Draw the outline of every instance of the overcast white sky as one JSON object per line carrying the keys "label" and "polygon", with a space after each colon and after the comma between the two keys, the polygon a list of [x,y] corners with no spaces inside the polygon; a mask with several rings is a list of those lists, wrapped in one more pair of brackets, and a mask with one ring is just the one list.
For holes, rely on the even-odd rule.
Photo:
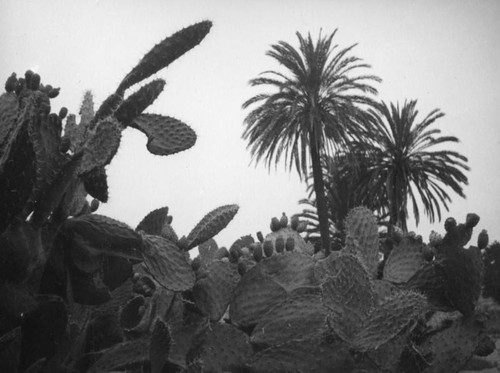
{"label": "overcast white sky", "polygon": [[[124,76],[154,44],[181,28],[205,19],[213,20],[214,26],[202,43],[156,76],[167,80],[165,91],[148,111],[176,117],[190,125],[198,134],[197,144],[186,152],[166,157],[153,156],[147,152],[145,135],[132,129],[126,129],[118,154],[108,168],[111,201],[98,211],[134,226],[152,209],[168,205],[174,218],[173,225],[179,235],[187,234],[206,213],[220,205],[235,203],[240,205],[239,213],[226,229],[216,237],[218,244],[228,246],[241,235],[269,232],[270,217],[300,212],[298,200],[306,197],[305,186],[296,175],[286,173],[283,166],[270,173],[262,166],[249,166],[250,156],[241,137],[245,112],[240,108],[243,102],[257,92],[248,86],[248,81],[262,71],[277,68],[273,60],[265,55],[271,44],[284,40],[296,45],[295,31],[316,35],[321,28],[328,33],[339,27],[335,40],[341,46],[359,43],[353,53],[373,66],[372,72],[384,79],[379,88],[381,100],[402,102],[406,99],[417,99],[421,118],[436,107],[447,115],[435,123],[445,134],[458,136],[462,142],[452,148],[467,156],[471,168],[465,201],[454,194],[450,212],[444,214],[463,221],[467,212],[476,212],[482,217],[475,235],[482,229],[487,229],[492,239],[500,240],[500,134],[498,112],[500,97],[500,0],[470,0],[412,1],[408,0],[356,1],[341,0],[247,1],[223,0],[200,1],[64,0],[0,0],[0,78],[4,80],[14,71],[21,75],[28,69],[35,69],[45,82],[61,88],[61,94],[52,103],[54,113],[64,106],[77,115],[84,90],[91,89],[95,96],[96,106],[113,91]],[[431,226],[425,217],[416,231],[427,238],[431,228],[443,233],[442,223]]]}

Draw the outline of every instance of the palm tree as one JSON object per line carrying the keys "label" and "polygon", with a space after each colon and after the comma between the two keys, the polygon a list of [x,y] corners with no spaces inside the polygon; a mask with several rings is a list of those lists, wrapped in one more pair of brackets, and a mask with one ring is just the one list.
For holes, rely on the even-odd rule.
{"label": "palm tree", "polygon": [[457,152],[443,149],[440,145],[459,142],[458,138],[451,136],[437,136],[442,132],[438,129],[430,129],[431,124],[445,115],[438,109],[433,110],[420,122],[415,121],[418,113],[416,109],[417,100],[405,102],[402,108],[393,104],[389,106],[383,102],[377,106],[377,110],[370,110],[374,124],[374,130],[370,138],[352,143],[353,148],[365,153],[368,163],[368,177],[360,182],[365,194],[372,196],[386,194],[389,214],[389,231],[396,225],[406,232],[408,215],[407,207],[408,197],[410,197],[417,226],[420,220],[419,201],[423,204],[425,213],[432,223],[436,217],[441,221],[441,204],[449,211],[448,204],[451,200],[445,188],[449,187],[461,197],[465,197],[462,185],[468,185],[468,180],[462,171],[468,171],[467,158]]}
{"label": "palm tree", "polygon": [[[338,237],[343,241],[345,228],[344,223],[348,213],[353,208],[359,206],[365,206],[374,212],[379,224],[386,224],[387,212],[385,195],[380,193],[373,195],[367,194],[362,186],[362,182],[368,179],[367,161],[363,153],[357,154],[351,150],[337,153],[333,156],[326,156],[322,158],[323,175],[328,211],[330,235]],[[313,176],[311,172],[307,178],[309,197],[298,202],[306,206],[298,216],[306,220],[310,223],[307,230],[309,238],[315,238],[319,233],[319,222],[316,210],[316,200],[313,195]]]}
{"label": "palm tree", "polygon": [[301,180],[306,174],[311,163],[314,177],[314,184],[321,230],[322,245],[327,256],[330,250],[328,224],[328,215],[321,166],[321,156],[332,151],[352,138],[359,138],[366,132],[363,123],[367,123],[365,105],[373,105],[373,100],[366,94],[373,95],[378,91],[369,83],[381,81],[378,77],[371,75],[353,75],[358,69],[371,67],[358,58],[348,55],[355,45],[337,51],[338,45],[332,45],[332,40],[337,30],[325,37],[320,34],[315,44],[310,34],[305,39],[300,33],[296,34],[299,40],[298,51],[288,43],[281,41],[271,47],[267,54],[286,68],[285,72],[273,71],[265,71],[261,76],[250,81],[250,85],[265,87],[265,92],[252,97],[243,104],[244,109],[255,105],[245,119],[246,128],[242,137],[248,141],[248,147],[255,162],[263,160],[269,169],[273,162],[277,165],[281,157],[285,157],[285,167],[291,170],[294,164]]}

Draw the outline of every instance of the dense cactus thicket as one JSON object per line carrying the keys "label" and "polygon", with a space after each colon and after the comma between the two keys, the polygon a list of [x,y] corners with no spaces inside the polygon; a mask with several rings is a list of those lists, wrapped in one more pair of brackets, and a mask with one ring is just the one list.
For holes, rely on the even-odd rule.
{"label": "dense cactus thicket", "polygon": [[[119,148],[121,132],[129,126],[148,135],[147,150],[158,155],[170,155],[194,146],[196,133],[178,119],[143,112],[158,96],[166,85],[162,79],[153,80],[128,96],[125,91],[163,68],[202,41],[212,25],[207,21],[185,28],[153,47],[95,112],[91,93],[84,94],[79,121],[64,108],[58,114],[50,113],[50,102],[60,90],[41,84],[39,75],[28,71],[23,78],[9,77],[0,100],[0,372],[343,372],[456,372],[471,363],[488,365],[478,357],[490,355],[496,348],[491,334],[500,332],[497,302],[500,302],[500,243],[489,244],[486,231],[480,233],[477,247],[465,248],[480,217],[470,213],[462,225],[451,218],[445,222],[445,235],[432,234],[428,244],[415,234],[397,234],[381,240],[375,218],[367,208],[353,208],[346,219],[345,246],[327,256],[301,237],[307,224],[285,214],[271,219],[270,233],[242,236],[228,248],[218,246],[213,237],[228,225],[238,211],[238,205],[224,205],[206,214],[187,236],[177,236],[167,206],[150,212],[135,229],[117,220],[97,214],[99,203],[108,200],[106,168]],[[191,258],[188,251],[198,247],[198,256]]]}

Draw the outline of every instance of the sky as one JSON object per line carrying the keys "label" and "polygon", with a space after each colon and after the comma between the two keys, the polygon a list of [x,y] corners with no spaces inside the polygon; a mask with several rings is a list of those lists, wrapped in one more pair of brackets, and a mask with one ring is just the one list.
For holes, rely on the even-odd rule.
{"label": "sky", "polygon": [[281,40],[297,45],[296,32],[329,33],[338,28],[334,41],[342,48],[357,43],[352,53],[372,66],[371,72],[384,80],[378,87],[380,101],[393,102],[416,99],[421,119],[433,109],[441,109],[446,115],[434,124],[445,135],[457,136],[461,142],[449,148],[469,157],[469,185],[465,187],[466,200],[453,194],[449,212],[444,211],[442,222],[430,224],[424,215],[417,228],[412,219],[408,226],[426,239],[432,229],[444,234],[444,219],[451,216],[463,223],[468,212],[476,212],[481,218],[470,245],[482,229],[489,231],[490,241],[500,240],[500,125],[497,112],[500,99],[500,0],[383,0],[379,1],[343,0],[261,0],[247,1],[225,0],[174,1],[90,0],[0,0],[0,79],[6,79],[13,71],[22,76],[28,68],[42,75],[42,82],[61,88],[61,94],[52,101],[52,111],[56,113],[64,106],[77,115],[85,90],[92,90],[96,107],[108,96],[148,50],[161,40],[186,26],[207,19],[213,22],[212,30],[199,45],[153,77],[167,81],[164,92],[146,112],[174,116],[191,126],[198,136],[195,146],[184,152],[166,157],[154,156],[146,150],[146,136],[133,129],[125,129],[119,151],[107,169],[110,199],[97,211],[135,227],[148,212],[167,205],[173,218],[173,226],[179,236],[187,235],[205,214],[221,205],[239,204],[239,212],[230,224],[215,238],[220,246],[229,246],[242,235],[269,232],[270,219],[285,212],[289,216],[302,210],[299,200],[307,196],[305,183],[281,164],[269,171],[263,164],[254,165],[242,135],[247,112],[241,108],[243,102],[259,92],[247,82],[265,70],[280,69],[273,59],[264,55],[271,45]]}

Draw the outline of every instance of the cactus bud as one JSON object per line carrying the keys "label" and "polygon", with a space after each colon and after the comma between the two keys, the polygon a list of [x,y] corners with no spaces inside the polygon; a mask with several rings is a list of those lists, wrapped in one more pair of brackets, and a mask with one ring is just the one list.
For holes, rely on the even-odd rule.
{"label": "cactus bud", "polygon": [[70,138],[68,137],[63,137],[61,142],[59,146],[59,150],[61,153],[65,153],[70,149],[71,143]]}
{"label": "cactus bud", "polygon": [[480,219],[480,218],[477,214],[473,213],[469,213],[466,217],[466,222],[465,224],[467,228],[471,228],[475,227],[478,223]]}
{"label": "cactus bud", "polygon": [[17,78],[16,73],[12,73],[10,77],[7,80],[5,84],[5,88],[6,92],[10,92],[14,91],[17,85]]}
{"label": "cactus bud", "polygon": [[285,249],[288,251],[293,251],[295,247],[295,241],[293,237],[288,237],[285,243]]}
{"label": "cactus bud", "polygon": [[299,223],[296,230],[299,233],[301,233],[305,231],[307,227],[307,222],[303,221]]}
{"label": "cactus bud", "polygon": [[35,73],[33,71],[29,70],[28,69],[25,73],[25,78],[26,86],[30,89],[31,89],[33,80]]}
{"label": "cactus bud", "polygon": [[231,262],[237,262],[239,258],[242,254],[241,249],[236,245],[232,245],[229,251],[229,258]]}
{"label": "cactus bud", "polygon": [[258,240],[262,243],[264,242],[264,238],[262,233],[260,230],[258,233],[257,231],[257,236]]}
{"label": "cactus bud", "polygon": [[68,109],[66,107],[62,107],[60,110],[58,115],[61,120],[65,118],[66,117],[68,113]]}
{"label": "cactus bud", "polygon": [[90,211],[93,212],[97,211],[97,208],[98,210],[100,204],[99,200],[98,200],[94,198],[91,202],[90,207]]}
{"label": "cactus bud", "polygon": [[488,245],[489,241],[489,237],[487,231],[484,229],[483,229],[478,236],[478,239],[477,244],[479,249],[481,250],[485,249]]}
{"label": "cactus bud", "polygon": [[246,273],[247,269],[247,267],[245,263],[243,262],[239,262],[238,265],[238,273],[242,276]]}
{"label": "cactus bud", "polygon": [[52,98],[56,98],[59,94],[60,90],[60,88],[55,88],[51,89],[48,93],[48,97],[52,99]]}
{"label": "cactus bud", "polygon": [[278,231],[281,227],[279,219],[277,217],[273,217],[271,221],[270,228],[272,232],[274,232]]}
{"label": "cactus bud", "polygon": [[286,228],[288,224],[288,218],[284,212],[283,211],[282,216],[280,219],[280,225],[282,228]]}
{"label": "cactus bud", "polygon": [[[253,244],[255,245],[253,248],[253,255],[256,262],[258,262],[262,259],[263,255],[263,251],[262,246],[261,244]],[[272,256],[272,251],[271,254]]]}
{"label": "cactus bud", "polygon": [[300,222],[299,218],[297,217],[299,216],[293,216],[291,219],[291,227],[293,230],[297,230],[298,226]]}
{"label": "cactus bud", "polygon": [[279,236],[281,237],[276,238],[275,243],[275,248],[278,253],[280,253],[284,251],[285,246],[285,242],[283,238],[283,237]]}
{"label": "cactus bud", "polygon": [[198,270],[201,266],[201,260],[199,256],[193,259],[191,263],[191,266],[194,271],[198,271]]}
{"label": "cactus bud", "polygon": [[272,256],[274,251],[274,249],[273,244],[271,240],[265,240],[263,244],[263,248],[264,254],[268,257]]}
{"label": "cactus bud", "polygon": [[451,218],[447,218],[444,225],[446,232],[450,232],[451,230],[457,226],[456,220],[454,218],[450,217]]}
{"label": "cactus bud", "polygon": [[189,246],[188,244],[189,244],[187,239],[186,236],[183,236],[178,240],[177,245],[181,250],[187,251]]}

